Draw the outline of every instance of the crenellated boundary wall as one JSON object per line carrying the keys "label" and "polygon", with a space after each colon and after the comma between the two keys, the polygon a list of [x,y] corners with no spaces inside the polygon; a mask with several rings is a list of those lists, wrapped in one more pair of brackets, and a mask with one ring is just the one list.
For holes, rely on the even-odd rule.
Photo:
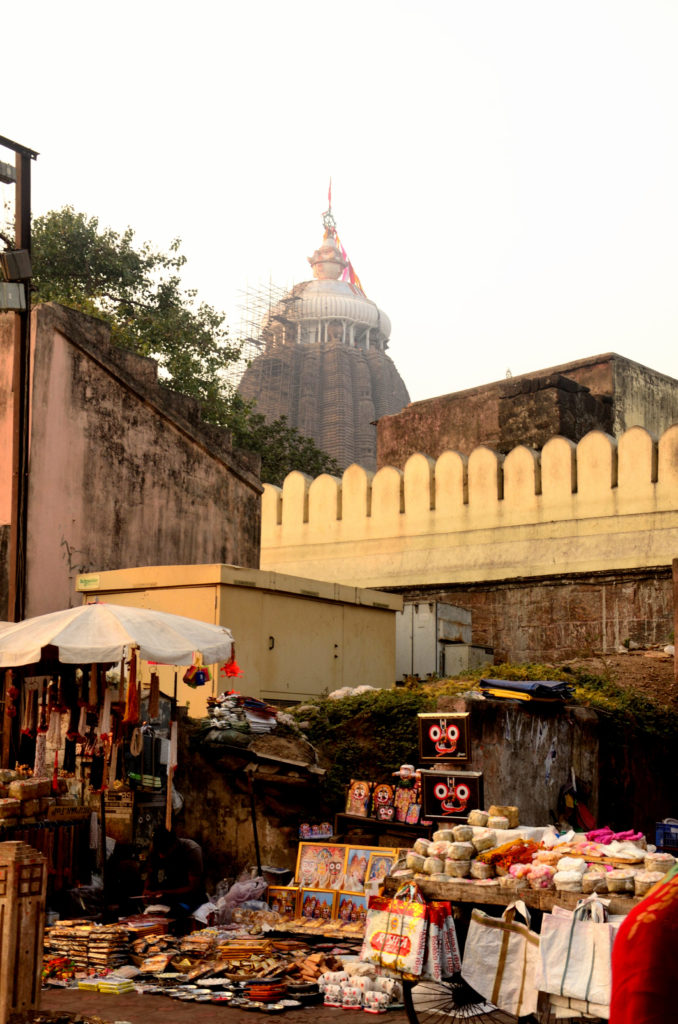
{"label": "crenellated boundary wall", "polygon": [[551,438],[539,452],[519,445],[503,457],[485,446],[474,449],[468,457],[448,450],[434,460],[420,453],[410,456],[402,471],[388,466],[373,474],[354,464],[339,479],[324,475],[313,480],[297,472],[288,475],[281,489],[266,484],[262,501],[261,569],[358,586],[394,590],[411,597],[449,600],[474,609],[474,643],[490,644],[501,657],[567,656],[587,645],[607,650],[629,637],[654,641],[667,639],[672,627],[671,564],[678,551],[678,425],[672,425],[657,442],[643,427],[632,427],[616,439],[600,431],[591,431],[577,445],[562,437]]}

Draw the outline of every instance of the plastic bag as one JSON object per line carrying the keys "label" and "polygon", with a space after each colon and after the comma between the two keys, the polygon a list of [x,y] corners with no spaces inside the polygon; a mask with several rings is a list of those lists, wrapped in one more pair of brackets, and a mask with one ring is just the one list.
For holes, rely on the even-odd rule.
{"label": "plastic bag", "polygon": [[227,924],[231,923],[233,911],[247,901],[256,900],[263,894],[267,887],[267,882],[260,876],[252,879],[249,875],[242,875],[230,888],[225,895],[220,897],[217,902],[217,924]]}

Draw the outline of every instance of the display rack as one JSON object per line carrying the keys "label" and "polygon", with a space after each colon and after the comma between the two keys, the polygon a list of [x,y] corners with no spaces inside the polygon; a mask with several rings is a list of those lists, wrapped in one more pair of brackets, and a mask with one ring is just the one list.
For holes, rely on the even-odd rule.
{"label": "display rack", "polygon": [[373,832],[376,837],[387,833],[396,836],[401,836],[405,839],[423,837],[430,838],[434,830],[440,826],[434,822],[406,823],[402,822],[381,820],[375,818],[341,812],[335,815],[334,824],[334,832],[335,838],[361,825],[362,832]]}

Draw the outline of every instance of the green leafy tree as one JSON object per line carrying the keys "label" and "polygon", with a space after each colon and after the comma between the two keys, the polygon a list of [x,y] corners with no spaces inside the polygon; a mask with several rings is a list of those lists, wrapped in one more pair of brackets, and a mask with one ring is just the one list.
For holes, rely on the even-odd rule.
{"label": "green leafy tree", "polygon": [[267,424],[252,402],[245,402],[226,379],[226,367],[241,356],[241,344],[230,339],[224,315],[206,303],[197,301],[197,291],[182,289],[180,273],[186,262],[179,239],[172,240],[167,253],[156,250],[149,243],[137,244],[131,227],[121,233],[100,226],[97,217],[88,217],[68,206],[33,219],[32,237],[34,303],[54,301],[108,321],[113,343],[157,360],[164,382],[171,388],[201,401],[204,420],[232,429],[234,445],[261,453],[263,481],[280,485],[288,472],[297,469],[314,476],[324,472],[338,473],[336,462],[282,419]]}

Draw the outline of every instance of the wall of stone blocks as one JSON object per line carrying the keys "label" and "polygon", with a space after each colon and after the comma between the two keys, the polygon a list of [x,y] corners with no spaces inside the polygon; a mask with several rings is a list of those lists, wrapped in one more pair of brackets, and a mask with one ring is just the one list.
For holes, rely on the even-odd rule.
{"label": "wall of stone blocks", "polygon": [[493,648],[495,661],[538,662],[545,658],[558,662],[588,654],[612,654],[627,640],[665,645],[669,642],[673,629],[673,607],[671,573],[669,568],[544,579],[445,587],[413,588],[401,591],[405,600],[441,601],[464,607],[472,612],[473,643]]}

